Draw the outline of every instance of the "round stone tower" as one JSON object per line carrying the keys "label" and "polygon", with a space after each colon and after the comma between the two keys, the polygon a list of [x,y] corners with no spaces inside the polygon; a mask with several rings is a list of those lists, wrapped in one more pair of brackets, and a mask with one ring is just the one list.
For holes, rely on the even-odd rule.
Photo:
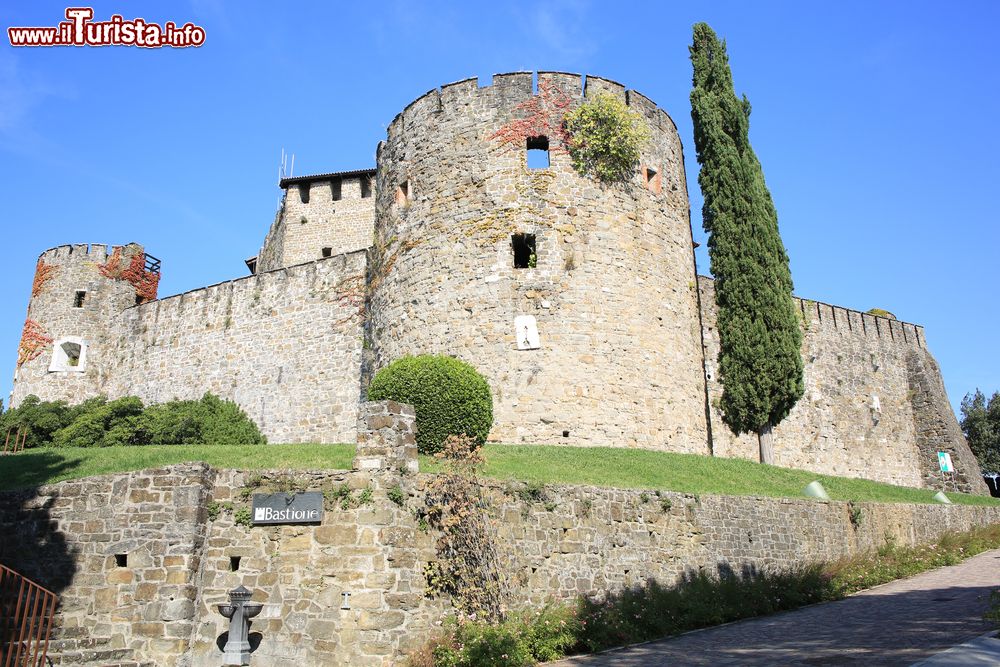
{"label": "round stone tower", "polygon": [[[493,441],[627,447],[707,453],[706,403],[694,257],[681,143],[671,118],[642,95],[604,78],[540,71],[535,92],[531,73],[496,74],[490,86],[480,87],[475,78],[448,85],[420,97],[395,118],[378,150],[375,237],[370,257],[367,332],[373,371],[406,354],[452,354],[470,363],[487,377],[495,398]],[[619,97],[644,118],[652,135],[630,180],[609,186],[574,171],[561,127],[565,113],[601,91]]]}
{"label": "round stone tower", "polygon": [[65,400],[75,403],[101,393],[110,364],[105,356],[116,341],[116,326],[120,313],[126,308],[155,298],[159,275],[158,261],[145,255],[143,247],[137,244],[109,248],[101,244],[60,246],[43,252],[39,257],[17,360],[11,402],[14,407],[31,393],[45,400]]}

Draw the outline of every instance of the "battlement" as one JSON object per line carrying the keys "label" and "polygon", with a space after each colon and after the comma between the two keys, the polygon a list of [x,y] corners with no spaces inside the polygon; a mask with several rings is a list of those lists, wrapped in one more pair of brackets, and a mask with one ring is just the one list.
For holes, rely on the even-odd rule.
{"label": "battlement", "polygon": [[363,259],[367,251],[362,249],[296,264],[212,284],[132,306],[128,310],[136,309],[143,311],[168,302],[180,302],[205,295],[210,298],[214,294],[246,284],[265,285],[275,285],[279,287],[282,281],[296,279],[316,270],[319,265],[334,267],[339,263],[345,266],[356,265],[360,260],[363,271]]}
{"label": "battlement", "polygon": [[51,263],[65,263],[69,261],[82,259],[88,261],[105,262],[117,248],[124,248],[130,246],[142,246],[138,244],[132,243],[121,245],[112,245],[96,243],[85,243],[83,244],[66,244],[47,249],[39,254],[39,259]]}
{"label": "battlement", "polygon": [[[923,326],[899,320],[797,296],[793,297],[807,332],[815,328],[819,330],[829,330],[844,335],[850,335],[877,340],[884,339],[884,343],[891,344],[908,345],[925,349],[926,343]],[[704,306],[714,311],[714,279],[708,276],[699,275],[698,279]]]}
{"label": "battlement", "polygon": [[461,114],[470,106],[487,106],[495,108],[512,108],[529,100],[537,94],[537,88],[548,86],[562,93],[577,103],[603,92],[614,95],[642,113],[652,126],[676,131],[676,125],[666,111],[657,107],[648,97],[616,81],[596,76],[554,71],[520,72],[494,74],[489,84],[480,85],[478,77],[472,77],[440,86],[429,91],[414,100],[399,113],[388,126],[387,134],[390,138],[403,131],[407,124],[414,122],[428,113]]}

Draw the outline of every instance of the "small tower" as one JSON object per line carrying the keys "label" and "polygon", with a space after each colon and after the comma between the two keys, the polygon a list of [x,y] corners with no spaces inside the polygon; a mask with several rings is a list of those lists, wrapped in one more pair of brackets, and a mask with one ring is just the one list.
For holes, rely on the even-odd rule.
{"label": "small tower", "polygon": [[373,180],[375,176],[375,169],[358,170],[287,178],[280,179],[279,185],[284,191],[281,207],[257,257],[247,261],[253,273],[270,271],[341,254],[365,249],[371,245],[374,216]]}
{"label": "small tower", "polygon": [[113,344],[118,316],[124,309],[155,299],[160,275],[159,260],[146,255],[142,246],[134,243],[122,246],[89,245],[85,244],[60,246],[43,252],[38,260],[26,319],[18,352],[11,403],[14,407],[27,396],[33,394],[44,400],[64,400],[73,403],[101,394],[107,368],[106,354]]}

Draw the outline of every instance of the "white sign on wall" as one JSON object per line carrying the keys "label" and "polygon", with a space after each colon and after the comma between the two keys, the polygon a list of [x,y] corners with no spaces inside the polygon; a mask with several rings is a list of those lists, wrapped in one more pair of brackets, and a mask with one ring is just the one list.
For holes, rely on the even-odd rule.
{"label": "white sign on wall", "polygon": [[940,451],[937,454],[940,468],[942,472],[954,472],[951,458],[949,453]]}
{"label": "white sign on wall", "polygon": [[520,350],[539,349],[540,343],[535,317],[530,315],[520,315],[515,317],[515,332],[517,343],[517,348]]}

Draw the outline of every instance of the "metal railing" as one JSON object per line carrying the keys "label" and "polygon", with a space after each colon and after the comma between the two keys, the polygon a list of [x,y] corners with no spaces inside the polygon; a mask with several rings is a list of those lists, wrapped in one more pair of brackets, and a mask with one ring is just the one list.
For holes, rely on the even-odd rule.
{"label": "metal railing", "polygon": [[4,565],[0,565],[0,666],[5,667],[44,667],[47,653],[54,614],[58,599],[54,593],[42,587]]}
{"label": "metal railing", "polygon": [[13,427],[7,431],[4,445],[0,454],[4,455],[17,453],[24,450],[27,433],[28,431],[19,426],[14,436],[13,442],[11,442],[11,435],[14,431]]}

